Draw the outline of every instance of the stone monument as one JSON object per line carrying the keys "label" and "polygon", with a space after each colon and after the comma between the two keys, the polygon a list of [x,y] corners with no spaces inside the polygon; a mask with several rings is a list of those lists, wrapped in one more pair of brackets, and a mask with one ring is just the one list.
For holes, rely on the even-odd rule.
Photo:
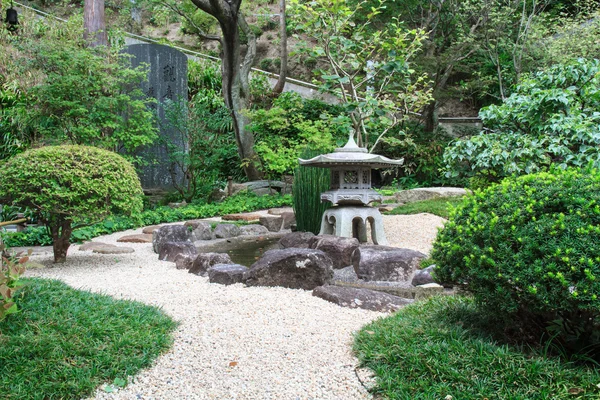
{"label": "stone monument", "polygon": [[[131,63],[134,68],[139,66],[143,63],[149,65],[148,80],[142,84],[143,91],[149,97],[155,98],[157,102],[153,106],[156,111],[160,127],[159,138],[154,144],[143,149],[140,154],[150,164],[143,168],[140,177],[143,189],[168,189],[172,187],[172,179],[183,180],[183,173],[177,170],[170,159],[167,149],[167,143],[180,151],[186,151],[187,145],[182,135],[170,123],[165,114],[167,103],[172,102],[187,102],[188,95],[187,76],[187,57],[184,53],[168,46],[153,44],[134,44],[126,47],[125,52],[132,55]],[[186,106],[176,108],[183,114],[178,118],[186,118]]]}
{"label": "stone monument", "polygon": [[378,209],[368,205],[373,201],[382,201],[382,196],[371,188],[371,168],[387,168],[401,165],[404,160],[391,160],[380,155],[368,153],[366,149],[358,147],[351,133],[347,144],[342,148],[337,148],[334,153],[320,155],[308,160],[299,159],[300,165],[311,167],[319,167],[331,169],[331,185],[329,190],[321,194],[321,200],[331,202],[334,206],[323,213],[320,235],[327,234],[350,238],[355,237],[362,243],[368,242],[366,223],[370,224],[372,242],[379,245],[387,245],[381,214]]}

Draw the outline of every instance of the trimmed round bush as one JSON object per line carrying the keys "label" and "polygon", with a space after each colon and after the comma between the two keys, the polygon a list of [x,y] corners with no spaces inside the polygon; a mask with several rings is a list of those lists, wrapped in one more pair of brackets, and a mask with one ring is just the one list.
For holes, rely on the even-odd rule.
{"label": "trimmed round bush", "polygon": [[600,173],[596,170],[569,170],[535,174],[508,179],[466,198],[461,206],[454,210],[444,228],[438,235],[431,254],[437,266],[436,273],[437,279],[462,286],[472,293],[481,306],[501,315],[517,314],[533,326],[560,326],[560,334],[569,335],[585,341],[598,334],[596,320],[600,311],[600,210]]}
{"label": "trimmed round bush", "polygon": [[72,230],[79,225],[96,222],[113,213],[131,214],[141,212],[143,192],[137,175],[131,164],[121,156],[113,152],[89,146],[48,146],[29,150],[11,158],[0,165],[0,202],[31,208],[38,214],[39,218],[50,230],[53,240],[55,262],[65,261]]}

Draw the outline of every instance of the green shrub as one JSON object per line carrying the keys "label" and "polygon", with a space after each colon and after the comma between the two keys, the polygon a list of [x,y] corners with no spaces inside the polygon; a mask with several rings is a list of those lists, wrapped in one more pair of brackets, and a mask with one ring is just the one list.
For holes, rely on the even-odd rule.
{"label": "green shrub", "polygon": [[[320,230],[322,215],[329,208],[329,204],[321,202],[320,198],[320,194],[330,188],[330,170],[323,168],[297,166],[294,173],[293,196],[293,206],[296,217],[297,230],[318,234]],[[301,158],[306,159],[313,157],[320,153],[316,151],[306,150],[301,154]]]}
{"label": "green shrub", "polygon": [[0,171],[0,199],[15,205],[31,208],[38,216],[38,220],[49,228],[53,242],[55,262],[64,262],[69,245],[72,230],[79,225],[97,221],[115,212],[127,214],[138,213],[142,210],[142,189],[137,175],[130,163],[116,153],[88,146],[49,146],[36,149],[32,149],[13,157],[4,163]]}
{"label": "green shrub", "polygon": [[548,328],[567,349],[577,350],[594,343],[600,343],[598,320],[600,313],[600,213],[600,173],[596,170],[561,170],[508,179],[466,198],[462,205],[453,210],[444,228],[438,235],[431,255],[438,266],[436,274],[441,281],[461,285],[473,293],[478,302],[483,308],[508,317],[520,317],[524,327],[534,331],[539,327]]}

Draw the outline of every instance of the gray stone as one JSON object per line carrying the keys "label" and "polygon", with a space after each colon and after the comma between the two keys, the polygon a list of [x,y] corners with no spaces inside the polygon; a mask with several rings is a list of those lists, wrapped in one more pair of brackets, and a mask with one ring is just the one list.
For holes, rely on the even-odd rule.
{"label": "gray stone", "polygon": [[242,191],[251,191],[259,196],[264,195],[273,194],[279,192],[283,192],[288,193],[290,185],[280,181],[258,180],[260,181],[253,181],[242,183],[236,183],[232,185],[232,195]]}
{"label": "gray stone", "polygon": [[444,294],[444,287],[438,284],[434,283],[430,283],[428,284],[420,285],[416,287],[417,291],[415,296],[415,300],[420,300],[428,298],[437,295]]}
{"label": "gray stone", "polygon": [[199,221],[195,221],[197,222],[193,225],[192,238],[193,241],[202,240],[211,240],[215,238],[213,233],[211,224],[207,222]]}
{"label": "gray stone", "polygon": [[351,265],[346,267],[334,270],[333,284],[351,282],[358,282],[359,280],[358,276],[357,276],[353,266]]}
{"label": "gray stone", "polygon": [[[154,98],[158,101],[153,105],[159,121],[158,125],[160,128],[159,137],[180,151],[184,151],[187,144],[178,130],[169,121],[165,111],[167,102],[184,102],[188,99],[187,70],[187,57],[184,53],[169,46],[154,44],[136,44],[125,47],[124,52],[132,55],[131,64],[134,68],[144,64],[148,66],[148,78],[141,84],[143,92],[150,98]],[[167,146],[163,145],[162,141],[156,141],[153,145],[144,147],[138,155],[145,159],[156,160],[141,168],[140,179],[143,188],[172,188],[171,170],[172,162]],[[184,178],[183,171],[175,170],[175,179],[181,183]],[[179,118],[186,118],[185,107],[181,107],[181,114]]]}
{"label": "gray stone", "polygon": [[158,225],[151,225],[153,226],[148,226],[143,228],[142,233],[145,234],[150,234],[152,235],[154,231],[160,228],[160,226]]}
{"label": "gray stone", "polygon": [[184,226],[190,227],[191,229],[192,230],[196,229],[199,225],[205,225],[208,223],[204,221],[196,219],[197,220],[189,220],[184,222]]}
{"label": "gray stone", "polygon": [[429,188],[419,188],[407,190],[403,190],[394,194],[396,201],[403,203],[408,203],[436,198],[451,197],[458,197],[466,195],[468,191],[462,188],[448,187],[433,187]]}
{"label": "gray stone", "polygon": [[168,203],[168,207],[173,208],[171,209],[181,208],[187,206],[187,202],[185,200],[181,202],[174,202]]}
{"label": "gray stone", "polygon": [[309,243],[315,235],[311,232],[294,232],[287,234],[281,238],[279,242],[282,247],[287,248],[308,248],[310,247]]}
{"label": "gray stone", "polygon": [[278,216],[282,215],[284,213],[292,212],[293,214],[293,208],[291,207],[280,207],[278,208],[273,208],[268,210],[268,214]]}
{"label": "gray stone", "polygon": [[417,270],[414,275],[411,283],[415,286],[423,285],[432,283],[436,283],[431,274],[435,268],[435,264],[420,270]]}
{"label": "gray stone", "polygon": [[337,304],[343,307],[354,308],[358,308],[382,312],[393,312],[404,306],[413,302],[413,300],[391,295],[386,293],[365,289],[360,289],[347,287],[333,286],[322,286],[314,289],[312,295],[328,301]]}
{"label": "gray stone", "polygon": [[355,238],[348,238],[329,235],[318,235],[310,239],[309,244],[310,248],[318,249],[326,253],[332,260],[334,269],[344,268],[352,264],[352,255],[359,246],[359,241]]}
{"label": "gray stone", "polygon": [[352,262],[358,278],[368,281],[408,281],[418,267],[421,260],[426,257],[425,254],[413,250],[383,246],[360,246],[354,253],[352,257]]}
{"label": "gray stone", "polygon": [[283,229],[290,229],[292,224],[296,224],[296,218],[294,213],[292,212],[284,212],[280,214],[280,215],[283,220]]}
{"label": "gray stone", "polygon": [[215,264],[207,270],[210,283],[216,283],[225,285],[229,285],[242,282],[244,273],[249,269],[244,266],[237,264]]}
{"label": "gray stone", "polygon": [[202,253],[198,254],[188,272],[198,275],[205,276],[209,268],[217,264],[231,264],[233,263],[228,254],[224,253]]}
{"label": "gray stone", "polygon": [[155,253],[159,253],[159,244],[167,242],[192,242],[192,232],[190,228],[186,226],[182,225],[167,225],[161,227],[153,232],[153,249]]}
{"label": "gray stone", "polygon": [[333,276],[332,261],[326,254],[319,250],[294,248],[269,250],[255,263],[251,267],[249,271],[244,275],[244,280],[247,286],[279,286],[297,289],[311,290],[318,286],[321,286],[329,283]]}
{"label": "gray stone", "polygon": [[87,242],[80,245],[79,250],[81,251],[85,251],[94,250],[95,248],[104,247],[117,247],[114,245],[101,242]]}
{"label": "gray stone", "polygon": [[184,269],[188,270],[192,267],[194,259],[196,258],[196,255],[186,254],[178,254],[175,258],[176,269]]}
{"label": "gray stone", "polygon": [[118,242],[131,243],[152,243],[153,239],[153,235],[151,234],[134,234],[130,235],[126,235],[121,237],[116,241]]}
{"label": "gray stone", "polygon": [[254,235],[261,235],[268,234],[269,230],[265,227],[261,225],[253,224],[250,225],[240,226],[241,235],[245,236]]}
{"label": "gray stone", "polygon": [[240,236],[241,232],[240,228],[234,224],[218,224],[215,228],[213,233],[216,238],[230,238]]}
{"label": "gray stone", "polygon": [[212,202],[220,202],[226,198],[227,197],[227,193],[222,189],[218,188],[214,188],[209,197],[209,201]]}
{"label": "gray stone", "polygon": [[193,256],[198,253],[195,247],[192,242],[161,242],[158,247],[159,260],[163,261],[167,261],[174,262],[178,256],[182,255],[186,255]]}
{"label": "gray stone", "polygon": [[110,246],[104,246],[96,247],[92,250],[94,253],[105,254],[122,254],[133,253],[135,249],[127,247],[114,246],[108,245]]}
{"label": "gray stone", "polygon": [[237,213],[235,214],[227,214],[222,216],[221,219],[224,221],[258,221],[260,217],[260,214],[244,213]]}
{"label": "gray stone", "polygon": [[282,229],[284,220],[281,216],[261,216],[259,220],[259,222],[261,225],[266,227],[269,231],[274,232],[278,232]]}

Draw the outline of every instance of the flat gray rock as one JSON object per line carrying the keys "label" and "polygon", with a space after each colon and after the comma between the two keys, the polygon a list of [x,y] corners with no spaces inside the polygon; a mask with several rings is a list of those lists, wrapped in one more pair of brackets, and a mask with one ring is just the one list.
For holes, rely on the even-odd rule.
{"label": "flat gray rock", "polygon": [[240,228],[234,224],[218,224],[215,228],[213,233],[216,238],[230,238],[240,236],[241,232]]}
{"label": "flat gray rock", "polygon": [[288,234],[287,234],[280,239],[279,244],[284,248],[309,248],[311,239],[315,236],[312,232],[293,232]]}
{"label": "flat gray rock", "polygon": [[108,245],[110,246],[103,246],[97,247],[92,250],[94,253],[105,254],[121,254],[134,253],[134,248],[116,246],[112,246]]}
{"label": "flat gray rock", "polygon": [[153,234],[134,234],[132,235],[126,235],[121,237],[116,241],[118,242],[131,243],[152,243],[153,238]]}
{"label": "flat gray rock", "polygon": [[152,235],[154,231],[160,228],[160,226],[158,225],[151,225],[153,226],[148,226],[143,228],[142,233],[145,234],[150,234]]}
{"label": "flat gray rock", "polygon": [[393,312],[406,305],[413,303],[413,300],[391,295],[386,293],[365,289],[360,289],[348,287],[332,286],[321,286],[314,289],[312,295],[328,301],[337,304],[343,307],[354,308],[360,308],[374,311],[385,312]]}
{"label": "flat gray rock", "polygon": [[268,234],[269,230],[265,227],[261,225],[256,224],[252,224],[250,225],[245,225],[240,227],[241,235],[243,236],[247,236],[256,235],[256,236]]}
{"label": "flat gray rock", "polygon": [[153,231],[153,249],[155,253],[159,253],[160,249],[159,248],[162,243],[172,242],[187,242],[192,243],[193,239],[191,227],[183,225],[165,225]]}
{"label": "flat gray rock", "polygon": [[210,283],[216,283],[225,285],[229,285],[242,282],[244,273],[249,269],[244,266],[237,264],[216,264],[211,267],[207,271]]}
{"label": "flat gray rock", "polygon": [[436,198],[455,197],[465,196],[468,192],[466,189],[453,187],[431,187],[429,188],[419,188],[400,191],[394,194],[396,201],[403,203],[408,203]]}
{"label": "flat gray rock", "polygon": [[108,247],[112,246],[113,247],[117,247],[114,245],[101,242],[87,242],[80,245],[79,250],[82,251],[88,251],[96,249],[94,248],[104,247]]}

